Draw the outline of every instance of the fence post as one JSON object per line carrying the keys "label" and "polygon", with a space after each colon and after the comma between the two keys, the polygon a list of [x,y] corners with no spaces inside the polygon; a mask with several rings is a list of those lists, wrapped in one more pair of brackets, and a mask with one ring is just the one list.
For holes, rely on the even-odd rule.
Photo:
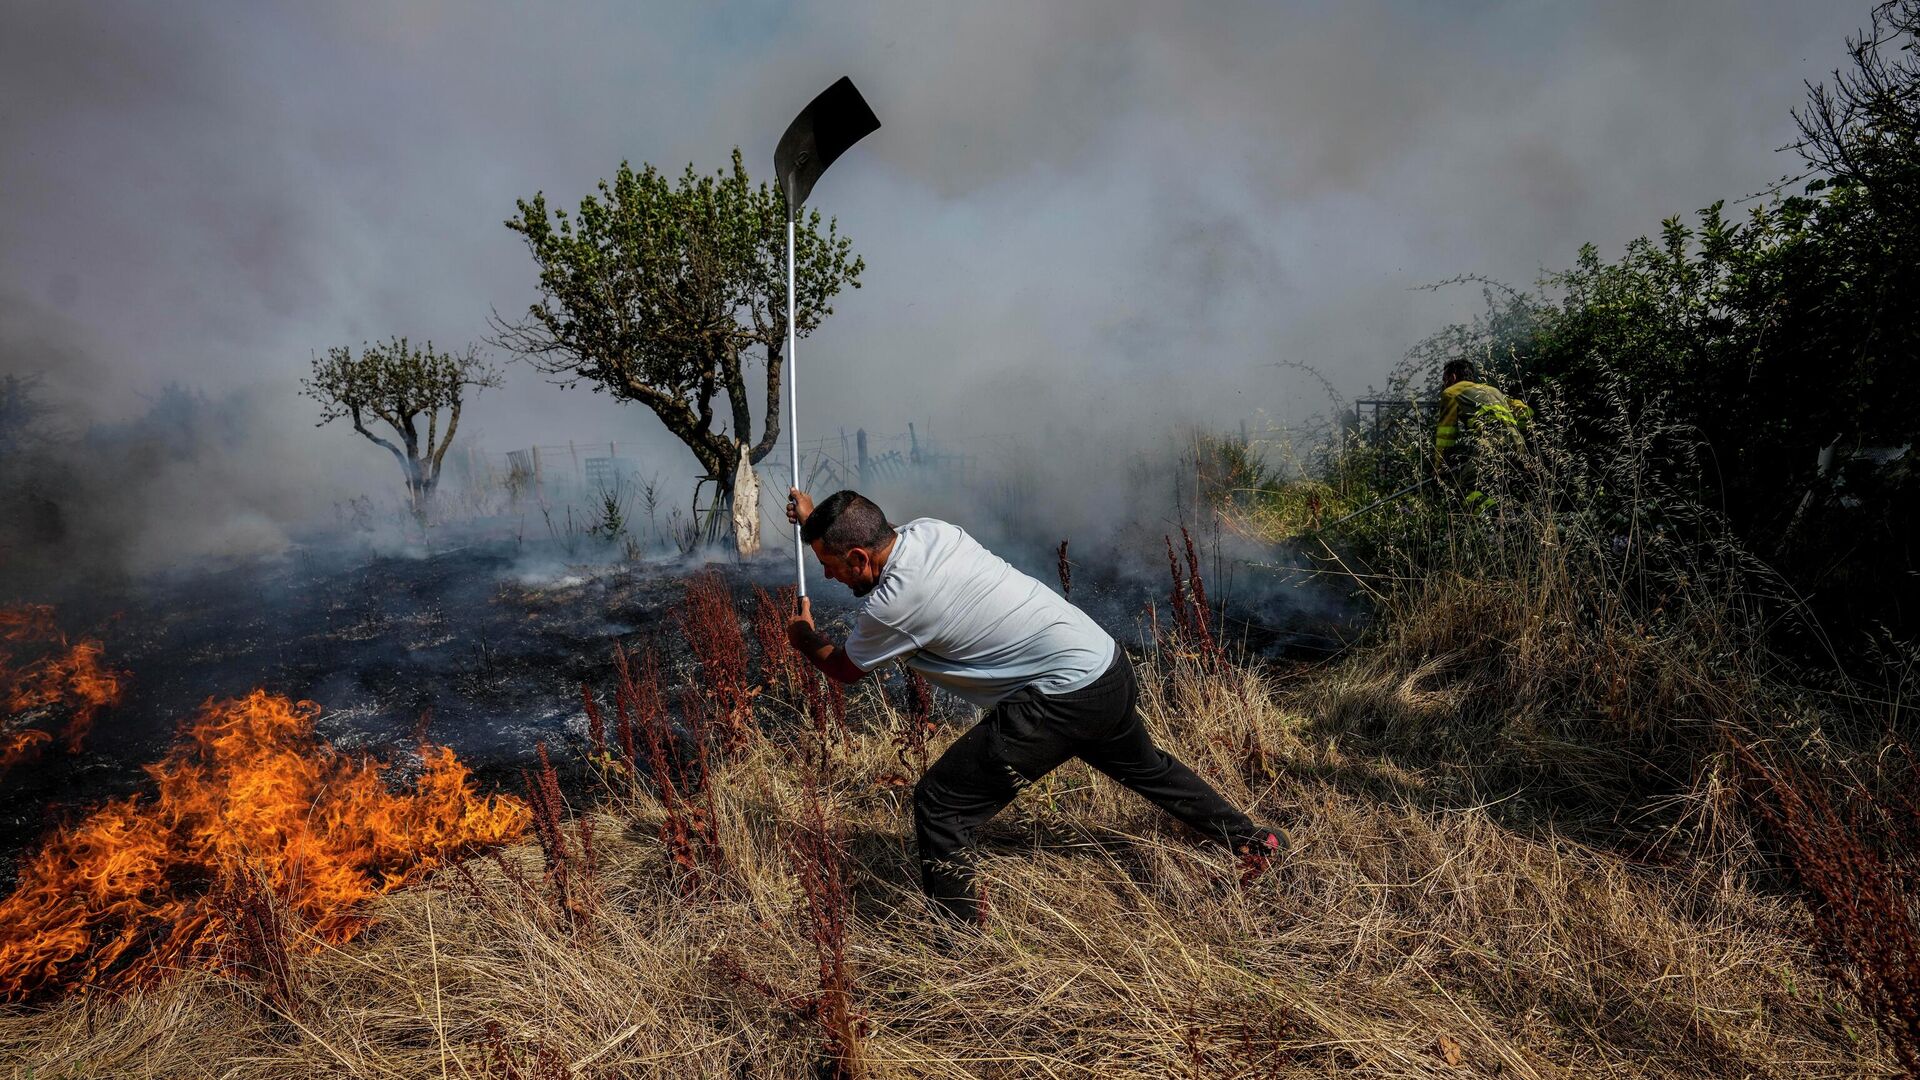
{"label": "fence post", "polygon": [[867,433],[863,427],[856,431],[857,467],[861,487],[867,486],[868,459],[868,440]]}

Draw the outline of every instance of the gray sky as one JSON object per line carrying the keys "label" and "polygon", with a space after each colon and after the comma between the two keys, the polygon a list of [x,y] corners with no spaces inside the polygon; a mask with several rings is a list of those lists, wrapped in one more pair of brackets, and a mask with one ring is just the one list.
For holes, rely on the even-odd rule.
{"label": "gray sky", "polygon": [[[624,159],[715,170],[737,144],[762,176],[779,132],[802,103],[842,73],[852,75],[887,126],[837,164],[814,192],[867,260],[866,284],[800,352],[803,435],[860,425],[895,432],[913,418],[948,436],[1042,431],[1057,444],[1116,443],[1190,419],[1296,418],[1325,406],[1315,382],[1270,366],[1279,359],[1314,364],[1349,396],[1379,378],[1415,339],[1479,307],[1475,291],[1413,292],[1416,285],[1470,272],[1524,284],[1593,240],[1609,255],[1667,215],[1750,194],[1793,168],[1790,109],[1843,55],[1867,1],[1175,3],[1069,0],[1041,3],[665,3],[149,4],[11,0],[0,20],[0,363],[47,370],[50,386],[105,420],[128,415],[169,380],[242,397],[261,413],[251,430],[275,444],[260,460],[389,470],[380,452],[337,427],[314,432],[312,406],[293,395],[313,351],[397,333],[456,345],[481,338],[490,309],[515,314],[532,299],[533,262],[501,222],[536,189],[569,206]],[[644,409],[550,386],[519,367],[471,406],[465,425],[494,451],[534,441],[650,441],[670,468],[692,469]]]}

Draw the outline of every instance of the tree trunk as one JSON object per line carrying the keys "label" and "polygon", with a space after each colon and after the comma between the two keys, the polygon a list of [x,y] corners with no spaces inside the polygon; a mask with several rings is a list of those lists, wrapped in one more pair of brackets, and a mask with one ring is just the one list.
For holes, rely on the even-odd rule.
{"label": "tree trunk", "polygon": [[428,516],[433,489],[433,483],[428,477],[422,461],[416,458],[407,463],[408,485],[412,513],[416,519],[424,525]]}

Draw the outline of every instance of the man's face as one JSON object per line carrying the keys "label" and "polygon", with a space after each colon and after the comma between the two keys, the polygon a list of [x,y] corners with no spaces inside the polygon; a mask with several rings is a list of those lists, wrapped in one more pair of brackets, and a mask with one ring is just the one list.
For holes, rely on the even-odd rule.
{"label": "man's face", "polygon": [[865,597],[876,587],[880,579],[880,574],[870,552],[863,547],[854,547],[839,556],[826,550],[822,541],[816,540],[810,545],[829,579],[844,583],[856,597]]}

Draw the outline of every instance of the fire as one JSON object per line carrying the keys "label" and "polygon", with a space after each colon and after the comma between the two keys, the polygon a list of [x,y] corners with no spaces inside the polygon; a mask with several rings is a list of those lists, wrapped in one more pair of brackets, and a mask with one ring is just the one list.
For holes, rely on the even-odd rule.
{"label": "fire", "polygon": [[[98,640],[85,639],[71,645],[55,624],[51,606],[26,605],[0,609],[0,699],[7,713],[0,725],[0,774],[37,754],[54,740],[53,732],[27,725],[34,716],[63,711],[66,723],[60,735],[69,752],[79,750],[99,710],[118,703],[123,693],[124,673],[109,669],[103,664],[104,649]],[[19,653],[35,651],[40,655],[22,662]]]}
{"label": "fire", "polygon": [[312,732],[319,706],[257,690],[243,698],[209,702],[166,758],[147,769],[159,788],[153,796],[116,800],[56,833],[21,866],[16,891],[0,903],[0,1000],[16,1001],[75,989],[124,987],[148,981],[168,970],[218,964],[240,918],[223,899],[243,886],[265,889],[293,924],[304,929],[292,947],[345,942],[369,924],[359,902],[419,880],[433,868],[478,846],[499,844],[523,834],[530,818],[525,804],[508,796],[479,797],[469,782],[469,771],[447,747],[426,748],[424,774],[411,792],[389,792],[379,762],[344,755]]}

